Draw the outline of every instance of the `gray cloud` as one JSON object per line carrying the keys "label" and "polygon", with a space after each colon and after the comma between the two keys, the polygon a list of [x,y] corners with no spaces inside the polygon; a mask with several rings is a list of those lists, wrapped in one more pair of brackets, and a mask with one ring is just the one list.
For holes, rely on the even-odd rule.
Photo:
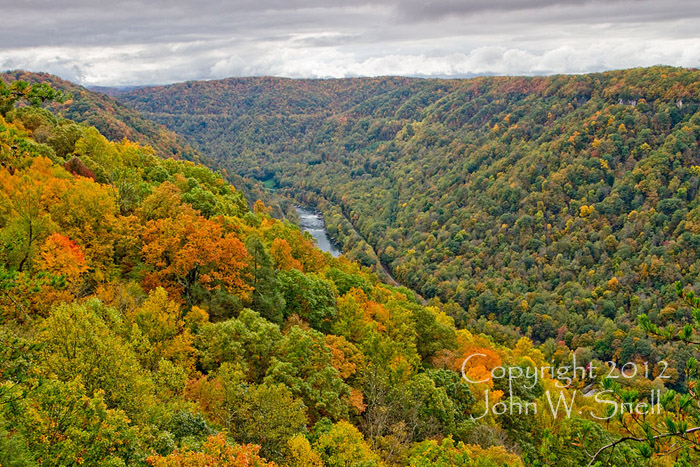
{"label": "gray cloud", "polygon": [[27,0],[20,2],[0,1],[3,20],[0,24],[0,69],[22,68],[37,71],[47,71],[81,83],[108,85],[158,83],[249,75],[271,75],[297,77],[335,77],[376,75],[465,76],[477,74],[527,74],[574,73],[659,64],[700,66],[700,34],[697,29],[700,5],[696,0],[386,0],[364,1],[326,0],[250,0],[198,2],[181,0],[122,1],[68,0],[59,1]]}

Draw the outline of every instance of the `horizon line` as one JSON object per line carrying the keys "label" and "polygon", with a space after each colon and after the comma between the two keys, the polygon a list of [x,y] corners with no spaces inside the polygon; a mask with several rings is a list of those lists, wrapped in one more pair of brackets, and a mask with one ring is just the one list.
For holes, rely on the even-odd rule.
{"label": "horizon line", "polygon": [[466,80],[487,77],[537,78],[560,76],[592,75],[640,69],[665,68],[693,71],[700,69],[700,65],[690,67],[661,64],[656,64],[649,66],[636,66],[624,68],[613,68],[593,71],[573,72],[546,72],[526,74],[482,73],[451,75],[425,75],[421,74],[403,75],[384,74],[380,75],[364,75],[335,77],[331,76],[325,77],[309,77],[274,75],[248,75],[191,79],[180,81],[173,81],[158,83],[124,84],[90,84],[65,78],[58,74],[45,71],[34,71],[26,69],[20,69],[3,70],[0,74],[24,73],[47,74],[92,90],[101,88],[114,89],[157,87],[200,82],[208,82],[238,79],[250,79],[261,78],[280,79],[300,81],[306,80],[311,81],[331,81],[392,78],[400,78],[418,80]]}

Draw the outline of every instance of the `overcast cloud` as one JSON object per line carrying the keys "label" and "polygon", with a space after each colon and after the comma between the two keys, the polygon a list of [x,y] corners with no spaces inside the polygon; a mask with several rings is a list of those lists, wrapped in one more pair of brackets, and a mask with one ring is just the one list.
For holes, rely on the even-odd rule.
{"label": "overcast cloud", "polygon": [[700,3],[696,0],[379,0],[371,1],[333,0],[259,0],[211,1],[157,0],[131,1],[73,0],[0,0],[0,70],[22,69],[46,71],[86,85],[120,85],[153,84],[234,76],[341,77],[389,75],[456,77],[484,74],[529,74],[576,73],[661,64],[692,67],[700,66]]}

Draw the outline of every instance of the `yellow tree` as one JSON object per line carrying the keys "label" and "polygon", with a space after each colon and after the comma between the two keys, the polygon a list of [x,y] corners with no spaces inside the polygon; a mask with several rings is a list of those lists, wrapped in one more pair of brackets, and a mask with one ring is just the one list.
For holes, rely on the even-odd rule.
{"label": "yellow tree", "polygon": [[340,421],[334,425],[326,432],[320,436],[314,445],[315,450],[320,454],[323,461],[327,467],[343,467],[351,465],[360,465],[370,467],[378,467],[383,465],[378,455],[372,451],[370,447],[359,430],[347,421]]}
{"label": "yellow tree", "polygon": [[[156,370],[161,359],[167,359],[172,361],[189,372],[194,371],[195,350],[193,346],[193,337],[190,331],[186,326],[179,304],[169,299],[166,291],[160,287],[150,292],[148,299],[140,306],[126,316],[138,327],[138,333],[145,338],[144,345],[139,350],[139,359],[143,362],[145,367],[152,371]],[[132,333],[137,331],[132,329]]]}

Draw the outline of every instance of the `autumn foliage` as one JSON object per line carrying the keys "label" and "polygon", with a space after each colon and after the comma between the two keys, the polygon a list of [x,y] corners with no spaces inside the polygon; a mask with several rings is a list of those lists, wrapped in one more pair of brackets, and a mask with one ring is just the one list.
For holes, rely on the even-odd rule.
{"label": "autumn foliage", "polygon": [[84,254],[76,243],[63,235],[57,233],[53,233],[45,240],[40,249],[39,256],[38,267],[53,274],[61,276],[65,276],[67,281],[71,283],[77,281],[81,274],[87,270],[87,266]]}
{"label": "autumn foliage", "polygon": [[[163,141],[156,149],[120,138],[113,142],[94,128],[58,117],[35,101],[18,107],[10,98],[0,110],[0,466],[46,465],[147,466],[420,466],[585,465],[591,452],[621,436],[620,426],[600,423],[587,412],[558,418],[543,410],[527,417],[487,412],[485,391],[491,391],[490,402],[546,404],[546,391],[557,386],[547,375],[532,385],[509,385],[490,377],[496,368],[566,367],[574,355],[590,363],[601,355],[630,359],[654,354],[642,331],[623,319],[626,307],[651,307],[655,284],[673,271],[696,271],[694,256],[683,256],[700,216],[689,202],[700,184],[687,165],[698,136],[695,118],[642,108],[629,119],[617,107],[594,117],[578,133],[563,131],[553,121],[578,115],[559,103],[477,120],[476,103],[493,111],[520,97],[584,99],[592,84],[574,78],[528,79],[493,78],[448,84],[427,80],[417,107],[432,103],[431,111],[461,109],[437,132],[431,120],[406,122],[413,104],[382,110],[384,124],[353,131],[354,112],[336,114],[322,131],[342,136],[344,150],[320,151],[303,164],[311,187],[344,151],[370,134],[385,141],[362,153],[362,162],[350,161],[353,183],[337,182],[348,191],[337,197],[326,184],[306,200],[327,203],[329,231],[338,233],[359,262],[319,251],[310,236],[287,220],[276,220],[263,202],[251,203],[221,174],[193,162],[157,157],[177,141]],[[347,92],[351,82],[293,82],[259,78],[230,83],[237,90],[253,85],[279,97],[291,86],[300,103],[340,112],[342,96],[313,94],[325,85],[335,92]],[[412,155],[400,189],[379,193],[364,182],[404,149]],[[507,152],[507,145],[544,132],[557,133],[544,164],[531,152],[516,161],[484,162]],[[366,79],[355,105],[373,105],[367,94],[411,85],[412,79]],[[469,124],[490,144],[473,154],[459,138],[442,138],[442,132]],[[610,182],[607,171],[632,172],[635,191],[614,193],[596,184]],[[610,455],[614,465],[641,465],[646,454],[622,446]],[[642,131],[642,116],[658,117],[659,135],[682,124],[664,144]],[[421,291],[389,285],[366,265],[377,267],[379,256],[401,281]],[[450,165],[475,176],[467,182],[429,162],[434,154],[455,156]],[[665,383],[640,376],[629,381],[628,394],[646,394]],[[459,211],[476,193],[498,204],[493,211]],[[682,306],[670,304],[648,319],[672,321],[690,313]],[[118,115],[105,126],[119,135],[141,121]],[[629,88],[650,98],[668,98],[667,79],[660,86]],[[569,397],[599,381],[575,378],[563,392]],[[117,114],[124,109],[81,88],[81,103],[108,103]],[[673,390],[684,391],[684,368],[669,368]],[[554,220],[548,201],[567,197],[572,203]],[[576,162],[544,175],[559,153]],[[619,150],[632,132],[640,145],[621,158]],[[648,256],[630,278],[629,266],[642,248]],[[449,86],[458,86],[460,99],[439,101]],[[524,160],[533,163],[516,176],[503,172]],[[616,269],[602,280],[594,259]],[[629,295],[636,282],[649,285],[649,294]],[[617,208],[620,221],[613,230],[605,219]],[[679,241],[671,247],[663,239],[676,228]],[[184,91],[172,105],[193,105]],[[190,86],[227,89],[220,81]],[[376,222],[375,214],[398,223],[392,226]],[[554,312],[546,307],[561,286]],[[391,107],[412,97],[401,91]],[[533,286],[542,280],[553,286],[543,291]],[[694,87],[687,85],[682,96],[690,100]],[[250,165],[249,173],[260,174],[264,168]],[[676,342],[665,348],[682,355]],[[337,150],[334,138],[320,138]]]}
{"label": "autumn foliage", "polygon": [[201,451],[191,451],[186,449],[174,452],[165,457],[153,456],[148,458],[148,463],[153,467],[216,467],[220,466],[235,467],[273,467],[277,465],[258,456],[259,447],[251,445],[230,446],[227,442],[224,435],[209,437],[203,445]]}

